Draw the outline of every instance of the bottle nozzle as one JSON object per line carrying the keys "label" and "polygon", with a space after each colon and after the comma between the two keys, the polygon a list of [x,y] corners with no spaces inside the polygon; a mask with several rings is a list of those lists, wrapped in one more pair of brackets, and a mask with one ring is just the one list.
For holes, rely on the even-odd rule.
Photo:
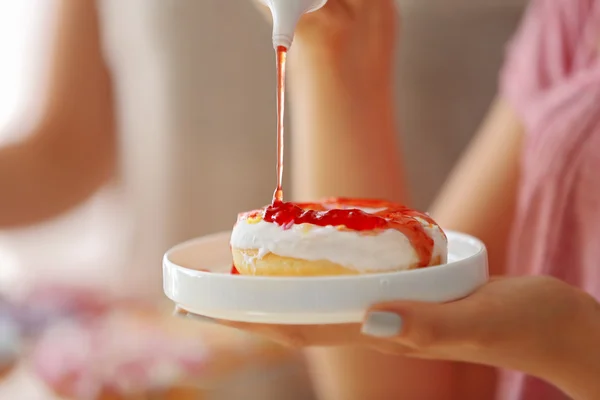
{"label": "bottle nozzle", "polygon": [[320,9],[328,0],[259,0],[270,8],[273,18],[273,44],[275,48],[282,46],[289,50],[292,43],[297,24],[303,14]]}

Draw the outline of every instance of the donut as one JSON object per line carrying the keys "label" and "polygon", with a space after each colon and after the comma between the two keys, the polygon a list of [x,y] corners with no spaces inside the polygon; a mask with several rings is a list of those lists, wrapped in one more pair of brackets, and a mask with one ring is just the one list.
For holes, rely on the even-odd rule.
{"label": "donut", "polygon": [[447,238],[440,226],[426,214],[396,203],[380,200],[339,198],[331,198],[315,203],[276,202],[259,210],[240,213],[232,231],[230,243],[234,268],[240,275],[281,276],[314,276],[347,275],[401,271],[443,264],[447,262]]}

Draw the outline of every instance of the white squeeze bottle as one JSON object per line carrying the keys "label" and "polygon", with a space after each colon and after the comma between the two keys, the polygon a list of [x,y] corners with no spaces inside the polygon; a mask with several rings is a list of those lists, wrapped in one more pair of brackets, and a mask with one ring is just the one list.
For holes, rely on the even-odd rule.
{"label": "white squeeze bottle", "polygon": [[289,49],[292,43],[296,26],[298,22],[303,14],[318,10],[326,4],[327,0],[258,0],[270,8],[273,19],[273,44],[276,49],[280,46]]}

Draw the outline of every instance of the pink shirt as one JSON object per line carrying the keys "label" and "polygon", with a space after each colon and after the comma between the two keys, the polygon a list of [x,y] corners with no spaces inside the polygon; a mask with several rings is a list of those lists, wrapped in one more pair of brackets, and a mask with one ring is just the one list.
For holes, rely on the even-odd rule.
{"label": "pink shirt", "polygon": [[[509,253],[509,273],[514,275],[533,274],[552,275],[585,290],[600,300],[600,69],[598,54],[600,47],[600,0],[532,0],[521,26],[509,47],[505,66],[501,75],[501,93],[513,106],[524,122],[526,130],[518,204]],[[569,398],[555,388],[537,379],[506,371],[503,377],[498,398],[504,400],[552,400]]]}

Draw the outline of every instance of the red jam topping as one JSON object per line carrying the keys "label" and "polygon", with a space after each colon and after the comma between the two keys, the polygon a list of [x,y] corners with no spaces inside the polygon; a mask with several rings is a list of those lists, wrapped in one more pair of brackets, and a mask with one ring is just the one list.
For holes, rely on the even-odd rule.
{"label": "red jam topping", "polygon": [[234,266],[236,265],[232,265],[232,267],[230,271],[230,274],[234,275],[238,275],[240,274],[236,267]]}
{"label": "red jam topping", "polygon": [[[304,203],[276,202],[262,210],[258,210],[244,215],[250,218],[262,215],[264,221],[274,223],[288,230],[293,225],[305,223],[320,226],[333,226],[360,232],[394,229],[399,231],[407,237],[416,251],[422,267],[430,264],[434,246],[434,242],[427,232],[419,219],[433,225],[437,225],[427,214],[414,210],[399,204],[379,200],[334,198],[317,203]],[[374,209],[373,212],[367,212],[360,209],[363,208]]]}

